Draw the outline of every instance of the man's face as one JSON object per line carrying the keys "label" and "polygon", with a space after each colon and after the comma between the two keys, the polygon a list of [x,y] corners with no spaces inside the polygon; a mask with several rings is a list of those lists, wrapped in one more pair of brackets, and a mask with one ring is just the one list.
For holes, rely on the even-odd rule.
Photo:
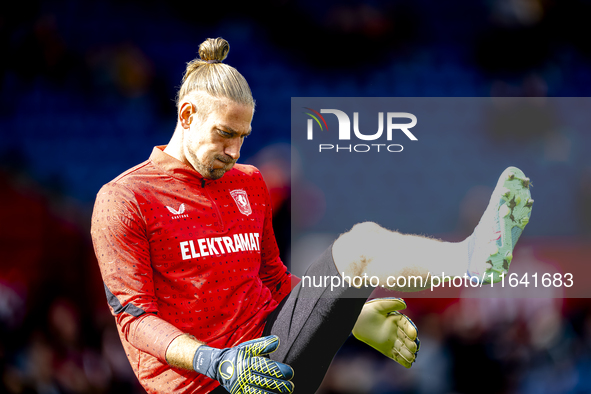
{"label": "man's face", "polygon": [[239,157],[241,147],[245,137],[250,134],[253,111],[252,107],[240,104],[227,99],[221,99],[204,121],[197,119],[195,114],[189,129],[185,129],[183,145],[184,155],[189,164],[205,178],[212,179],[218,179],[231,169]]}

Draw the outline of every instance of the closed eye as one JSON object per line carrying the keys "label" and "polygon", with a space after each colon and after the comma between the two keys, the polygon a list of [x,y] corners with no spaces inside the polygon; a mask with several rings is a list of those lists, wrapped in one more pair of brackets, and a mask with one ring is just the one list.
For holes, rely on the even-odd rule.
{"label": "closed eye", "polygon": [[248,137],[251,133],[250,129],[247,133],[240,133],[229,128],[230,127],[226,127],[224,127],[230,131],[226,131],[220,128],[216,128],[217,131],[219,135],[225,138],[231,138],[238,137],[241,139]]}

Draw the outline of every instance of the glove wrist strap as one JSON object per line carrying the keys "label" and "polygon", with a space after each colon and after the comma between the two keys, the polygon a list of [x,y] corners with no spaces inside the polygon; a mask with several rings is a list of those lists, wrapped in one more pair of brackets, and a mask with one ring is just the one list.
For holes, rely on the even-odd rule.
{"label": "glove wrist strap", "polygon": [[214,353],[217,349],[212,348],[208,346],[202,345],[196,350],[193,361],[193,368],[195,371],[205,375],[213,379],[216,377],[209,372],[214,368],[210,368],[212,363]]}

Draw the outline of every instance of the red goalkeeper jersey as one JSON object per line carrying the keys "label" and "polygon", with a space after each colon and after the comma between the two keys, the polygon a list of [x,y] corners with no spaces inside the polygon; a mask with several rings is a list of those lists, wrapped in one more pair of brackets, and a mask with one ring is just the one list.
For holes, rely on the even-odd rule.
{"label": "red goalkeeper jersey", "polygon": [[291,290],[291,276],[280,259],[273,231],[270,198],[260,172],[253,166],[237,165],[218,180],[206,180],[195,170],[163,152],[163,147],[156,147],[147,161],[127,171],[104,186],[98,193],[93,213],[91,233],[107,296],[125,350],[135,373],[147,392],[208,392],[217,386],[217,382],[195,372],[169,367],[164,358],[167,346],[181,333],[188,333],[212,347],[230,347],[261,335],[268,315]]}

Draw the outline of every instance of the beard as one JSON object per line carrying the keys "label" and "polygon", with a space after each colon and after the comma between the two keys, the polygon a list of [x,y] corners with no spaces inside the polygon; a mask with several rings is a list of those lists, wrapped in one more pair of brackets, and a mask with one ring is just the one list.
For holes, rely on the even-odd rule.
{"label": "beard", "polygon": [[[205,178],[209,179],[216,180],[220,178],[228,171],[233,167],[236,161],[230,157],[225,155],[215,155],[207,164],[194,157],[195,169]],[[214,163],[216,159],[224,163],[224,166],[220,168],[214,168]]]}

